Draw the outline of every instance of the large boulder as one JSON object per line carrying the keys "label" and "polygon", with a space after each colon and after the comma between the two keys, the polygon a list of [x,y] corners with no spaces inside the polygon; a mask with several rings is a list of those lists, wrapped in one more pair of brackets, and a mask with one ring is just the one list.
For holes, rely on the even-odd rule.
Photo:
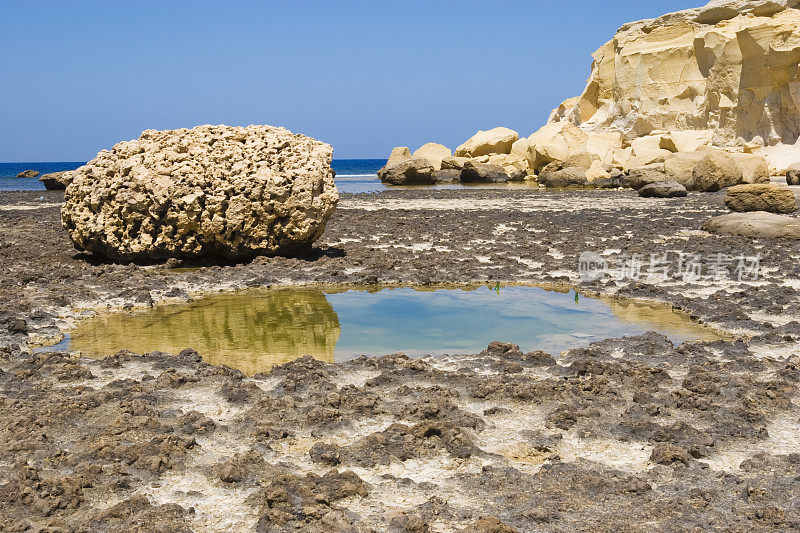
{"label": "large boulder", "polygon": [[656,183],[672,181],[666,173],[656,169],[643,167],[629,170],[627,174],[630,187],[636,190],[651,184]]}
{"label": "large boulder", "polygon": [[62,222],[77,248],[121,260],[138,260],[211,256],[238,259],[259,255],[290,254],[305,249],[321,236],[339,198],[331,168],[332,150],[330,145],[285,129],[258,125],[238,127],[204,125],[195,128],[163,131],[145,130],[137,140],[118,143],[110,150],[103,150],[84,166],[74,171],[74,179],[65,192]]}
{"label": "large boulder", "polygon": [[36,178],[40,174],[38,171],[32,170],[26,170],[17,174],[16,178]]}
{"label": "large boulder", "polygon": [[800,163],[795,163],[788,166],[786,173],[786,180],[788,185],[796,186],[800,184]]}
{"label": "large boulder", "polygon": [[742,170],[737,164],[735,158],[729,153],[717,150],[703,152],[703,156],[694,167],[693,171],[692,180],[687,189],[696,191],[709,192],[719,191],[723,188],[735,185],[740,183],[742,179]]}
{"label": "large boulder", "polygon": [[664,169],[669,178],[681,184],[685,187],[691,187],[693,179],[694,168],[704,156],[704,152],[683,152],[676,154],[664,162]]}
{"label": "large boulder", "polygon": [[478,163],[471,161],[465,163],[461,172],[461,181],[465,183],[499,183],[509,181],[510,177],[501,166],[488,163]]}
{"label": "large boulder", "polygon": [[543,185],[548,188],[581,188],[589,186],[585,171],[579,167],[568,167],[560,170],[551,170],[547,168],[542,171],[538,178],[539,184]]}
{"label": "large boulder", "polygon": [[72,171],[62,171],[58,172],[45,174],[39,177],[39,181],[44,185],[47,190],[65,190],[74,177]]}
{"label": "large boulder", "polygon": [[384,168],[388,168],[408,160],[411,159],[412,155],[408,147],[394,147],[390,155]]}
{"label": "large boulder", "polygon": [[414,157],[389,167],[388,165],[378,171],[378,176],[382,182],[392,185],[428,185],[436,183],[436,168],[428,159],[420,157]]}
{"label": "large boulder", "polygon": [[773,213],[786,214],[791,213],[797,210],[796,197],[790,189],[769,183],[761,183],[757,184],[747,184],[739,185],[729,188],[725,200],[725,204],[729,209],[739,212],[764,211]]}
{"label": "large boulder", "polygon": [[460,182],[461,178],[461,171],[454,169],[440,169],[435,172],[435,181],[437,184],[442,183],[453,183]]}
{"label": "large boulder", "polygon": [[654,198],[670,198],[683,197],[687,196],[687,189],[682,185],[674,181],[661,181],[651,183],[640,188],[638,191],[639,197]]}
{"label": "large boulder", "polygon": [[741,179],[741,183],[747,184],[758,183],[767,183],[770,179],[770,172],[768,164],[765,158],[759,155],[743,153],[735,153],[731,154],[740,170],[742,175]]}
{"label": "large boulder", "polygon": [[442,162],[443,158],[452,156],[452,153],[450,149],[438,143],[426,143],[413,153],[413,157],[422,157],[430,161],[436,170],[440,170],[442,167]]}
{"label": "large boulder", "polygon": [[526,178],[528,167],[526,158],[513,153],[511,154],[498,154],[489,156],[488,164],[500,165],[509,176],[512,181],[519,181]]}
{"label": "large boulder", "polygon": [[494,154],[507,154],[511,153],[512,146],[519,138],[518,133],[508,128],[502,127],[498,127],[487,131],[479,131],[464,143],[457,148],[454,155],[461,157],[475,157]]}
{"label": "large boulder", "polygon": [[800,219],[791,216],[762,212],[750,212],[746,213],[732,213],[711,218],[703,225],[703,229],[712,233],[726,235],[734,235],[752,238],[779,238],[800,240]]}

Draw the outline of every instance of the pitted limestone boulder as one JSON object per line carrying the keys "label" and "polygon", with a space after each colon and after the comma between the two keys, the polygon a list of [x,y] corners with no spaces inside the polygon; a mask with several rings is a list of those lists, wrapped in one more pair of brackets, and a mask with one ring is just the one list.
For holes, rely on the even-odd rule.
{"label": "pitted limestone boulder", "polygon": [[72,181],[65,191],[62,222],[77,248],[120,260],[183,258],[210,256],[238,259],[261,255],[291,254],[308,247],[321,236],[338,202],[338,196],[331,167],[332,149],[328,144],[281,128],[259,125],[237,127],[204,125],[195,128],[163,131],[145,130],[138,139],[119,143],[110,150],[103,150],[91,161],[74,172]]}

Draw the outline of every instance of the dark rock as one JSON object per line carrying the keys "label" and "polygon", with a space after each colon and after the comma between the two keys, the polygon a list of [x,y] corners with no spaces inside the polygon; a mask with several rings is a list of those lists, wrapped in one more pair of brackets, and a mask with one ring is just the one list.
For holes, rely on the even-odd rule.
{"label": "dark rock", "polygon": [[682,185],[674,181],[666,181],[664,182],[659,182],[651,183],[640,188],[638,191],[639,197],[656,198],[669,198],[684,197],[688,195],[686,188]]}
{"label": "dark rock", "polygon": [[461,181],[461,171],[454,169],[443,169],[436,171],[435,178],[436,183],[452,183]]}
{"label": "dark rock", "polygon": [[44,185],[47,190],[65,190],[66,188],[72,180],[72,173],[69,171],[58,172],[45,174],[38,179]]}
{"label": "dark rock", "polygon": [[461,175],[461,181],[465,183],[479,183],[483,182],[490,183],[499,183],[509,181],[509,176],[501,166],[487,163],[476,163],[472,161],[468,161],[464,165]]}
{"label": "dark rock", "polygon": [[800,169],[789,169],[786,173],[786,179],[787,185],[796,186],[800,185]]}

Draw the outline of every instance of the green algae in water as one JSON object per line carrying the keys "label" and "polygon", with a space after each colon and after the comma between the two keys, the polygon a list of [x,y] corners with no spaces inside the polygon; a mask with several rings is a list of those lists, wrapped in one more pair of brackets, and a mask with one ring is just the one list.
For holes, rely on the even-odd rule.
{"label": "green algae in water", "polygon": [[406,288],[326,290],[304,288],[267,290],[212,296],[186,304],[167,305],[144,311],[110,313],[80,322],[70,338],[70,348],[88,356],[103,357],[124,348],[140,354],[157,350],[171,354],[193,347],[209,362],[231,366],[251,374],[308,354],[326,362],[341,361],[364,354],[373,355],[403,352],[411,356],[480,352],[494,339],[519,344],[524,351],[542,350],[556,353],[606,338],[638,334],[655,329],[675,341],[720,338],[715,332],[667,308],[625,301],[584,297],[577,300],[573,294],[521,286],[498,288],[493,286],[465,289]]}

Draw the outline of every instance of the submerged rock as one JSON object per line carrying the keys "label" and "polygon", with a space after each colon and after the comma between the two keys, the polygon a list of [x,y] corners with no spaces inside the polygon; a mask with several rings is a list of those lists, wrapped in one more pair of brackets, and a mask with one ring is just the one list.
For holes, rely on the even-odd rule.
{"label": "submerged rock", "polygon": [[784,214],[788,214],[797,210],[796,197],[790,189],[773,184],[747,184],[731,187],[728,191],[725,200],[725,205],[731,210],[740,212],[761,211]]}
{"label": "submerged rock", "polygon": [[38,177],[40,173],[38,171],[32,170],[26,170],[17,174],[16,178],[33,178]]}
{"label": "submerged rock", "polygon": [[205,125],[187,129],[161,131],[145,130],[139,139],[119,143],[110,150],[103,150],[91,161],[74,172],[74,179],[66,190],[61,220],[76,248],[120,260],[182,258],[213,256],[237,259],[261,255],[290,254],[308,247],[321,236],[338,200],[331,167],[332,149],[329,145],[282,128],[256,125],[239,127]]}

